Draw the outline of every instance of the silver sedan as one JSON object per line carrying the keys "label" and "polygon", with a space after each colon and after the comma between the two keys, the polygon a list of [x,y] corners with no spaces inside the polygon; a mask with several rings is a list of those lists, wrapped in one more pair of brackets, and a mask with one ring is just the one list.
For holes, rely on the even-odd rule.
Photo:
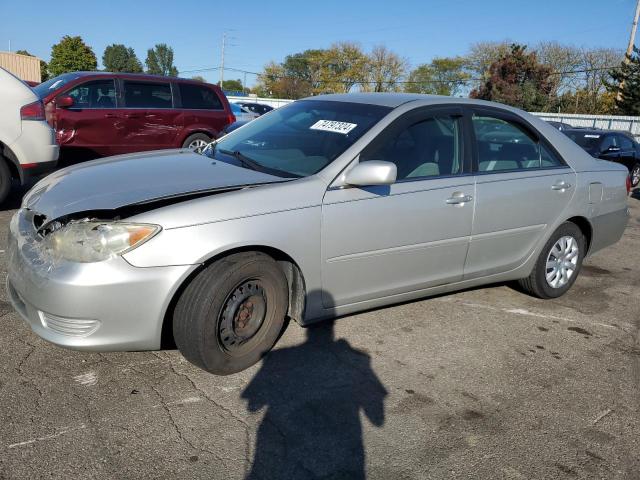
{"label": "silver sedan", "polygon": [[322,319],[488,283],[518,280],[524,290],[543,299],[562,296],[576,280],[585,257],[619,240],[627,222],[628,171],[622,165],[594,159],[555,128],[521,111],[492,103],[464,99],[403,94],[348,94],[320,96],[298,101],[265,115],[210,145],[200,154],[187,150],[159,151],[104,159],[58,171],[40,182],[26,195],[10,226],[8,291],[13,305],[40,337],[69,348],[100,351],[157,349],[173,341],[188,360],[214,374],[231,374],[254,364],[271,349],[289,318],[304,326]]}

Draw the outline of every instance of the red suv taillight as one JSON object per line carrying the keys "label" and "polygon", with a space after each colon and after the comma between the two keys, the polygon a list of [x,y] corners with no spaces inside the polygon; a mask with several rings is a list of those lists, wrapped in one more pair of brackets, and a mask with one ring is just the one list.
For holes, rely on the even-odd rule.
{"label": "red suv taillight", "polygon": [[631,177],[629,174],[626,179],[626,184],[627,194],[629,195],[631,192],[631,186],[632,188],[631,181]]}
{"label": "red suv taillight", "polygon": [[38,101],[21,107],[20,112],[22,120],[45,120],[45,112],[43,103],[40,101]]}
{"label": "red suv taillight", "polygon": [[231,124],[236,122],[236,118],[234,114],[233,113],[229,113],[228,116],[228,124]]}

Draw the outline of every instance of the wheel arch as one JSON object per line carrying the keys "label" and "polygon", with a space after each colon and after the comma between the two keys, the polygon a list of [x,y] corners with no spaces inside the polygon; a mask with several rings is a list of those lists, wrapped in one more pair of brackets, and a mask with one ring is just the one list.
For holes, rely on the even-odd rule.
{"label": "wheel arch", "polygon": [[586,248],[585,257],[589,253],[592,242],[593,236],[593,228],[590,222],[586,217],[580,216],[573,216],[565,221],[570,222],[578,226],[585,237],[586,243]]}
{"label": "wheel arch", "polygon": [[19,162],[16,156],[12,150],[4,143],[0,142],[0,158],[4,159],[9,169],[12,178],[21,182],[22,184],[23,180],[21,174],[21,170],[18,166]]}
{"label": "wheel arch", "polygon": [[212,129],[208,129],[204,127],[198,127],[187,131],[180,137],[179,144],[180,149],[186,140],[192,135],[200,133],[205,134],[213,140],[217,137],[218,133]]}
{"label": "wheel arch", "polygon": [[287,316],[301,324],[305,309],[306,291],[305,280],[301,269],[296,261],[289,255],[280,249],[263,245],[248,245],[220,252],[207,259],[185,278],[174,293],[164,314],[161,332],[161,348],[175,348],[175,343],[173,337],[173,316],[176,304],[187,286],[199,273],[213,263],[221,259],[234,254],[246,252],[260,252],[270,256],[277,262],[285,275],[289,289],[289,304],[287,310]]}

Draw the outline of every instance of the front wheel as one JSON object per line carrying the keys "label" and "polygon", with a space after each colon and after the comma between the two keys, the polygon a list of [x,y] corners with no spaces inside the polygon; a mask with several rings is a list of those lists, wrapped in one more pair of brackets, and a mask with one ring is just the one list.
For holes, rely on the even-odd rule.
{"label": "front wheel", "polygon": [[636,187],[640,184],[640,163],[638,163],[631,169],[630,176],[631,182],[631,186],[635,188]]}
{"label": "front wheel", "polygon": [[194,150],[196,153],[200,153],[204,148],[208,144],[212,141],[211,137],[203,133],[198,133],[191,135],[185,140],[182,147]]}
{"label": "front wheel", "polygon": [[273,346],[283,328],[288,302],[288,286],[286,278],[276,261],[269,256],[259,252],[249,252],[231,255],[214,262],[198,274],[185,289],[176,305],[173,321],[173,331],[176,344],[186,359],[208,372],[220,375],[228,375],[245,369],[259,361]]}
{"label": "front wheel", "polygon": [[545,245],[541,252],[530,276],[519,281],[520,286],[527,292],[540,298],[547,299],[559,297],[568,291],[575,281],[580,271],[585,253],[585,247],[586,243],[584,235],[578,226],[570,222],[564,222],[553,234]]}

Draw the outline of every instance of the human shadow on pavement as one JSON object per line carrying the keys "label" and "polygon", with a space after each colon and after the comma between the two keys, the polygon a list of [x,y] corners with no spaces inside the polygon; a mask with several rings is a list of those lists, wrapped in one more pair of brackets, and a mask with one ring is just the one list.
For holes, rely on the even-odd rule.
{"label": "human shadow on pavement", "polygon": [[274,350],[266,356],[259,371],[240,396],[248,402],[248,410],[252,412],[266,408],[264,417],[258,429],[253,465],[246,479],[365,479],[365,458],[360,411],[376,426],[381,427],[385,421],[384,402],[387,391],[372,369],[369,354],[354,348],[345,339],[335,340],[333,321],[306,328],[307,342],[297,346]]}

